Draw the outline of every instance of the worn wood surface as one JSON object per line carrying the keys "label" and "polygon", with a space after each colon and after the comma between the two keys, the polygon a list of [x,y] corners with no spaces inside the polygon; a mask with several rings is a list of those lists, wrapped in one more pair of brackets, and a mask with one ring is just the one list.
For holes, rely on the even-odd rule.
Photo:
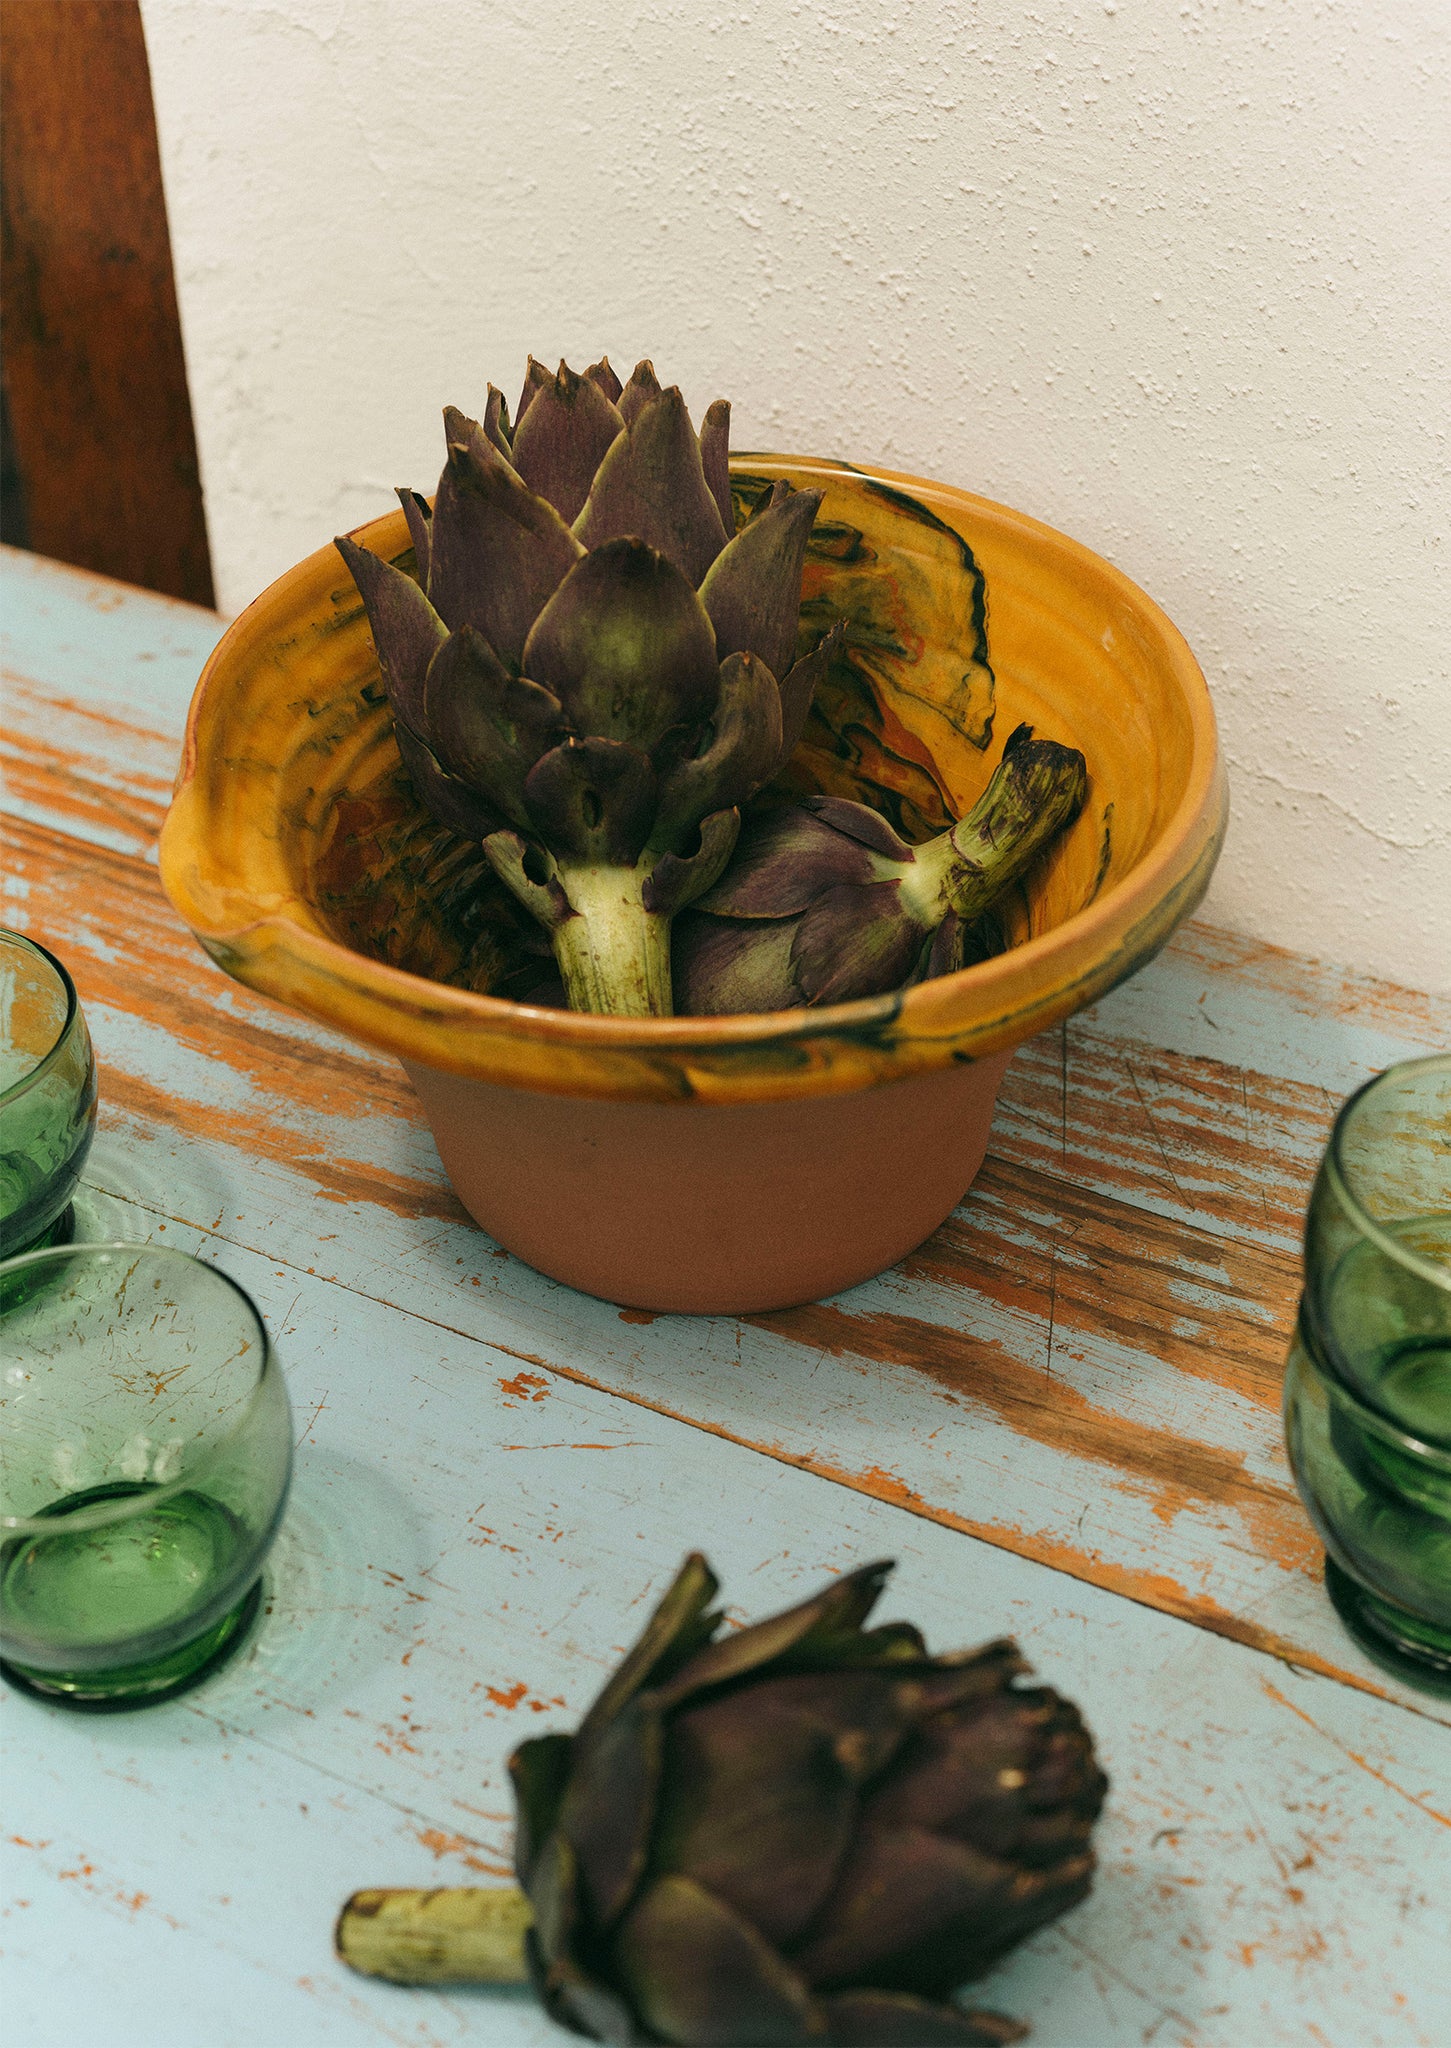
{"label": "worn wood surface", "polygon": [[1045,1676],[1084,1703],[1115,1781],[1093,1900],[1005,1965],[981,1995],[1031,2019],[1039,2043],[1435,2043],[1451,2026],[1443,1948],[1451,1861],[1451,1747],[1446,1707],[1388,1682],[1341,1635],[1318,1584],[1319,1555],[1282,1459],[1277,1390],[1298,1279],[1298,1218],[1334,1103],[1369,1071],[1451,1039],[1448,1006],[1194,925],[1136,982],[1014,1059],[983,1178],[950,1223],[903,1267],[826,1305],[745,1321],[626,1314],[540,1279],[479,1236],[454,1203],[401,1073],[226,981],[197,951],[161,899],[152,853],[190,686],[220,627],[212,616],[9,553],[4,557],[6,920],[55,944],[74,970],[99,1049],[104,1111],[85,1202],[88,1232],[162,1236],[219,1260],[256,1294],[281,1342],[300,1438],[296,1497],[272,1575],[272,1611],[244,1659],[171,1708],[90,1723],[11,1698],[5,1832],[15,1868],[4,1927],[17,2040],[137,2043],[540,2041],[560,2038],[524,2000],[406,1993],[348,1978],[328,1956],[329,1916],[356,1885],[484,1879],[509,1867],[504,1755],[520,1734],[578,1713],[649,1596],[692,1542],[709,1549],[740,1612],[757,1612],[872,1554],[902,1558],[891,1610],[917,1614],[939,1644],[1014,1630]]}

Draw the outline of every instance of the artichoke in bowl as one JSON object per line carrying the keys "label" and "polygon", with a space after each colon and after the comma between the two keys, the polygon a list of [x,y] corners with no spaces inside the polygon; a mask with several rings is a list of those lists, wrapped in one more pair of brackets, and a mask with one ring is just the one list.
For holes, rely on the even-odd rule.
{"label": "artichoke in bowl", "polygon": [[1004,892],[1078,815],[1087,791],[1086,763],[1080,750],[1038,738],[1026,722],[1014,729],[985,791],[965,817],[923,845],[910,846],[876,810],[842,797],[810,797],[797,806],[760,812],[745,825],[728,869],[680,920],[675,932],[675,976],[680,1009],[690,1015],[769,1011],[880,995],[971,963],[986,952],[980,922]]}
{"label": "artichoke in bowl", "polygon": [[571,1008],[631,1016],[672,1014],[670,921],[723,872],[739,830],[739,806],[773,776],[795,746],[833,639],[796,660],[802,562],[821,493],[780,485],[736,534],[727,472],[729,406],[712,404],[697,438],[678,387],[662,389],[648,361],[622,387],[607,362],[551,376],[532,360],[515,421],[493,386],[482,423],[446,410],[447,459],[434,502],[401,490],[418,576],[342,537],[337,542],[366,606],[405,764],[423,801],[443,823],[481,843],[496,872],[549,934]]}

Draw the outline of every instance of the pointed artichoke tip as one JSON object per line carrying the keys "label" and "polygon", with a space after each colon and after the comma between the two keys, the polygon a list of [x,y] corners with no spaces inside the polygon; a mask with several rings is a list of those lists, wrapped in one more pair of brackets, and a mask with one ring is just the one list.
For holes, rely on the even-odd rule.
{"label": "pointed artichoke tip", "polygon": [[365,589],[363,577],[368,576],[374,569],[381,570],[393,567],[347,534],[334,537],[334,545],[340,554],[361,594]]}
{"label": "pointed artichoke tip", "polygon": [[483,436],[477,422],[455,405],[446,405],[443,410],[446,445],[449,460],[453,461],[456,455],[466,454],[477,439],[487,437]]}

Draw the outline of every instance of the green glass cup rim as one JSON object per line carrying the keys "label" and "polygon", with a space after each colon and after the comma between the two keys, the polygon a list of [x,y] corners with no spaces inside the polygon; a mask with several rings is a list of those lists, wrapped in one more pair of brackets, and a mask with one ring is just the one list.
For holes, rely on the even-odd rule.
{"label": "green glass cup rim", "polygon": [[1332,1399],[1338,1401],[1351,1415],[1356,1424],[1402,1454],[1451,1477],[1451,1446],[1429,1442],[1397,1424],[1355,1392],[1324,1358],[1308,1326],[1302,1305],[1297,1327],[1298,1349],[1305,1363]]}
{"label": "green glass cup rim", "polygon": [[1321,1166],[1346,1216],[1358,1232],[1401,1267],[1451,1294],[1451,1269],[1426,1258],[1402,1242],[1369,1215],[1354,1192],[1343,1152],[1351,1118],[1363,1101],[1388,1082],[1419,1073],[1441,1071],[1451,1074],[1451,1053],[1440,1053],[1395,1064],[1366,1081],[1345,1101],[1337,1115]]}
{"label": "green glass cup rim", "polygon": [[[201,1270],[221,1282],[240,1299],[260,1338],[261,1354],[253,1389],[238,1413],[207,1449],[172,1480],[148,1487],[145,1491],[69,1512],[63,1520],[67,1533],[78,1533],[113,1525],[156,1510],[158,1506],[194,1488],[247,1427],[269,1376],[281,1370],[260,1310],[245,1289],[217,1266],[179,1248],[118,1240],[47,1248],[22,1254],[0,1263],[0,1285],[14,1275],[46,1263],[56,1265],[100,1255],[138,1257],[182,1263]],[[0,1512],[0,1530],[8,1540],[33,1535],[55,1535],[59,1526],[55,1517],[46,1515],[13,1515]]]}
{"label": "green glass cup rim", "polygon": [[49,1069],[60,1061],[81,1020],[81,1006],[73,979],[62,961],[39,942],[12,928],[0,926],[0,943],[11,941],[44,959],[59,975],[67,998],[66,1017],[52,1045],[32,1068],[0,1093],[0,1112],[37,1084]]}

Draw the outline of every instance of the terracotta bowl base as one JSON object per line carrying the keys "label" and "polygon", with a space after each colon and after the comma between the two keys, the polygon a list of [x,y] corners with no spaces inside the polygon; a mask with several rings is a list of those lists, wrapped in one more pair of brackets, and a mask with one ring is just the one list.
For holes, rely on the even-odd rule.
{"label": "terracotta bowl base", "polygon": [[649,1310],[700,1314],[763,1311],[820,1299],[879,1273],[915,1248],[947,1217],[969,1188],[984,1158],[998,1087],[1012,1053],[1006,1052],[847,1095],[737,1104],[613,1101],[512,1090],[404,1062],[430,1122],[443,1164],[463,1204],[487,1233],[542,1273],[611,1302]]}

